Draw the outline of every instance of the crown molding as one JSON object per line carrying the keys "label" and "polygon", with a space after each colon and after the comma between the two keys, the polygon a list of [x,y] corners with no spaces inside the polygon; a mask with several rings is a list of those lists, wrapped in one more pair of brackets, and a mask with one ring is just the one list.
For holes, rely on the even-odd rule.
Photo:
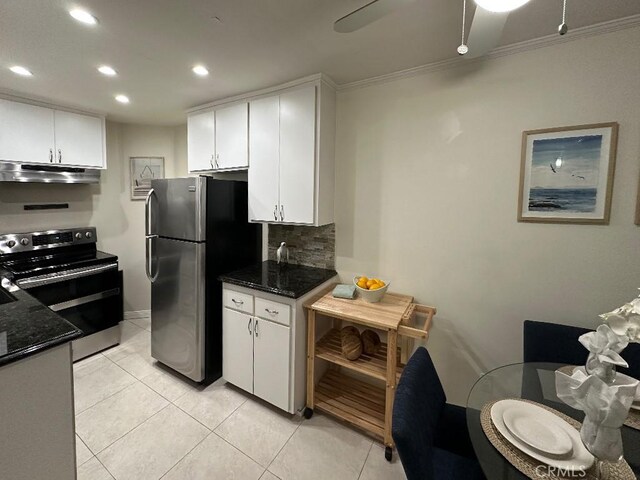
{"label": "crown molding", "polygon": [[426,74],[506,56],[570,42],[590,37],[632,28],[640,26],[640,14],[635,15],[570,30],[568,34],[563,36],[555,34],[542,37],[496,48],[485,56],[473,59],[466,59],[462,57],[456,57],[390,73],[338,85],[336,89],[339,92],[390,82],[398,79]]}
{"label": "crown molding", "polygon": [[216,100],[187,109],[185,113],[189,114],[214,109],[221,106],[228,106],[233,103],[249,101],[263,96],[276,94],[281,91],[309,83],[318,82],[324,83],[331,87],[333,90],[337,90],[338,86],[327,74],[321,73],[311,75],[297,79],[278,85],[236,95]]}

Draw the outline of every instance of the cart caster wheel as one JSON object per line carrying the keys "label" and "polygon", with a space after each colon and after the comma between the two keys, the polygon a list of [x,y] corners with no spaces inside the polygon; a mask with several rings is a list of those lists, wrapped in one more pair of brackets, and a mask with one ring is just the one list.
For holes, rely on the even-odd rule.
{"label": "cart caster wheel", "polygon": [[310,419],[313,415],[313,409],[306,407],[303,412],[303,417],[304,415],[305,419]]}
{"label": "cart caster wheel", "polygon": [[385,457],[387,461],[391,462],[392,460],[392,448],[388,446],[386,446],[385,449]]}

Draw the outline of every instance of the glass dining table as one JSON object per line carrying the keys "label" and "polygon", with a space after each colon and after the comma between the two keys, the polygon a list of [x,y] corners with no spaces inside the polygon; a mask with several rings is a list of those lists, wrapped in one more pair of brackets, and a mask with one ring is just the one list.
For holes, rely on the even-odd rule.
{"label": "glass dining table", "polygon": [[[482,376],[471,389],[467,402],[467,423],[472,444],[486,478],[490,480],[517,479],[524,479],[528,478],[520,472],[490,443],[481,426],[480,411],[486,403],[508,398],[531,400],[555,409],[581,422],[585,414],[564,404],[556,395],[555,382],[555,371],[566,365],[550,363],[517,363],[496,368]],[[640,479],[640,431],[624,425],[622,432],[625,459],[634,471],[636,478]]]}

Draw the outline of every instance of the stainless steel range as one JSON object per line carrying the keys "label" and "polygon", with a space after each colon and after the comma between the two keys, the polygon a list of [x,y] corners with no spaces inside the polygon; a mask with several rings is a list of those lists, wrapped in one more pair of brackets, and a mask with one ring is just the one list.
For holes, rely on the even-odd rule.
{"label": "stainless steel range", "polygon": [[96,228],[89,227],[16,234],[0,234],[0,276],[8,276],[17,285],[84,332],[84,336],[72,343],[74,361],[120,343],[120,323],[123,318],[122,287],[122,273],[118,268],[117,256],[98,251],[96,247]]}

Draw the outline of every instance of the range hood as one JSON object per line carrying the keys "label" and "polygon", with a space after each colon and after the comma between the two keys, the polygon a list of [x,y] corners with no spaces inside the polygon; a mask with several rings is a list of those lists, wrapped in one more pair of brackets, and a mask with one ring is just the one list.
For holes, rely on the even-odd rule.
{"label": "range hood", "polygon": [[28,164],[9,162],[0,162],[0,182],[41,183],[91,184],[99,183],[100,179],[100,170],[87,168],[75,167],[56,166],[47,164]]}

